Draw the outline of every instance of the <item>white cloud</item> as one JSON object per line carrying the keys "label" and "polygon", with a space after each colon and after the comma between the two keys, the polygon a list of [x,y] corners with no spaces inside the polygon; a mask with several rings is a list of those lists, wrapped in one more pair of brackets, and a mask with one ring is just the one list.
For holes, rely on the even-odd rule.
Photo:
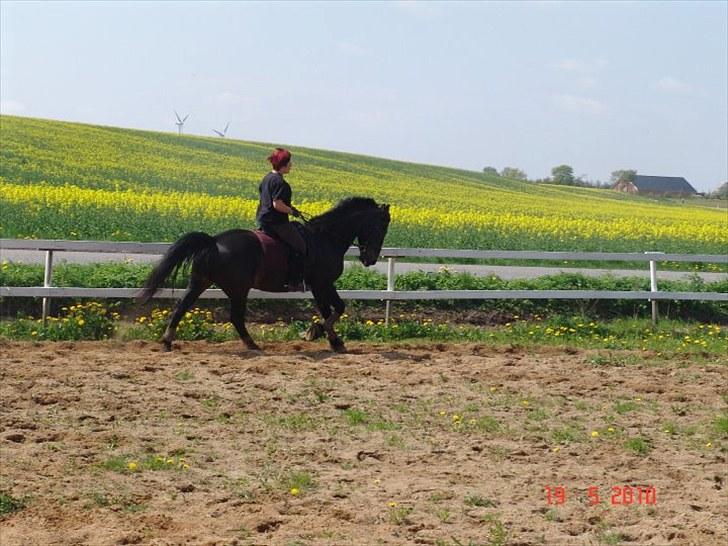
{"label": "white cloud", "polygon": [[25,111],[25,106],[22,102],[11,100],[0,100],[0,113],[5,114],[19,114]]}
{"label": "white cloud", "polygon": [[600,114],[606,111],[605,105],[601,102],[599,100],[567,94],[560,94],[552,96],[553,100],[557,107],[563,110],[573,112],[595,114]]}
{"label": "white cloud", "polygon": [[607,61],[603,59],[579,60],[581,59],[563,59],[553,63],[550,66],[557,69],[569,72],[574,72],[582,74],[592,74],[598,72],[607,65]]}
{"label": "white cloud", "polygon": [[338,51],[344,54],[356,56],[363,56],[368,52],[365,48],[356,44],[348,42],[337,42],[336,45]]}
{"label": "white cloud", "polygon": [[553,67],[559,69],[567,71],[582,71],[584,66],[583,62],[573,59],[563,59],[565,60],[558,61],[552,64]]}
{"label": "white cloud", "polygon": [[439,17],[441,14],[441,10],[433,3],[424,1],[410,0],[399,0],[393,4],[400,10],[412,16],[428,19],[433,19]]}
{"label": "white cloud", "polygon": [[681,81],[679,79],[672,77],[663,77],[653,85],[656,89],[662,92],[673,94],[692,94],[695,90],[691,85]]}
{"label": "white cloud", "polygon": [[576,83],[580,88],[585,89],[590,89],[595,87],[597,83],[597,79],[593,77],[589,76],[585,76],[583,77],[577,78]]}

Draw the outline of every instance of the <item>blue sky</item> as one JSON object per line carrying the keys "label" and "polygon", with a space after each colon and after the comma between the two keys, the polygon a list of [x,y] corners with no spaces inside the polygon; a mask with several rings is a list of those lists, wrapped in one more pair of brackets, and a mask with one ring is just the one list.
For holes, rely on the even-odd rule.
{"label": "blue sky", "polygon": [[554,166],[565,163],[590,179],[608,180],[611,170],[633,168],[646,175],[685,176],[699,191],[711,190],[728,179],[728,2],[514,2],[502,3],[368,2],[275,3],[197,2],[38,3],[1,1],[0,5],[0,109],[1,113],[175,132],[173,109],[188,117],[185,133],[211,136],[230,122],[229,137],[360,153],[403,160],[478,170],[487,165],[520,167],[532,178],[547,177]]}

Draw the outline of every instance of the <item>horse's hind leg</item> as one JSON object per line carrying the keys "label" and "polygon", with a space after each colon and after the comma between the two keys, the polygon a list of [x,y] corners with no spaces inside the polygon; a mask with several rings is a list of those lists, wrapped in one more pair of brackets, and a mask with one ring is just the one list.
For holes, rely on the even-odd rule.
{"label": "horse's hind leg", "polygon": [[183,298],[178,303],[173,313],[163,336],[162,341],[166,351],[172,351],[172,343],[175,337],[178,325],[184,315],[198,298],[210,285],[197,281],[191,281]]}
{"label": "horse's hind leg", "polygon": [[251,337],[245,325],[245,319],[247,303],[247,299],[246,295],[241,297],[234,297],[230,298],[230,311],[231,321],[245,345],[250,350],[260,350],[260,348]]}

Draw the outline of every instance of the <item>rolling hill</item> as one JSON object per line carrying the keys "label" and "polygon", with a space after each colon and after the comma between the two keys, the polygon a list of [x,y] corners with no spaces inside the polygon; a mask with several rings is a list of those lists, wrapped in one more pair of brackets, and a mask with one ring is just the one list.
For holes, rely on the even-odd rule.
{"label": "rolling hill", "polygon": [[[213,233],[236,227],[253,227],[259,181],[269,168],[265,159],[274,144],[189,136],[0,115],[0,237],[172,241],[187,231],[200,230]],[[294,190],[294,203],[307,213],[319,214],[341,198],[358,194],[392,204],[393,221],[385,244],[389,246],[510,249],[698,252],[723,253],[728,246],[727,212],[682,204],[661,202],[601,190],[533,184],[463,170],[380,159],[366,156],[294,147],[294,169],[287,177]]]}

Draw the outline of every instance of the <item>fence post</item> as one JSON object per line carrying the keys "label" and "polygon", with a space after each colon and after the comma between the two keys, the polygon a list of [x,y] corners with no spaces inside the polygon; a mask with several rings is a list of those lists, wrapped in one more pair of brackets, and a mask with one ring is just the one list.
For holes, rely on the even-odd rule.
{"label": "fence post", "polygon": [[[392,257],[388,258],[387,283],[387,291],[394,291],[395,286],[394,282],[395,274],[395,258]],[[391,300],[386,300],[385,321],[385,326],[389,326],[390,322],[391,312]]]}
{"label": "fence post", "polygon": [[[45,260],[44,281],[44,287],[51,287],[52,279],[53,251],[51,250],[46,250]],[[43,297],[42,304],[42,323],[44,327],[47,325],[47,318],[49,313],[50,303],[50,297]]]}
{"label": "fence post", "polygon": [[[658,292],[657,279],[657,272],[656,261],[650,260],[649,264],[650,266],[650,292]],[[657,325],[658,319],[658,301],[653,299],[649,301],[651,301],[652,313],[652,323],[653,327]],[[645,252],[645,254],[663,254],[663,252]]]}

